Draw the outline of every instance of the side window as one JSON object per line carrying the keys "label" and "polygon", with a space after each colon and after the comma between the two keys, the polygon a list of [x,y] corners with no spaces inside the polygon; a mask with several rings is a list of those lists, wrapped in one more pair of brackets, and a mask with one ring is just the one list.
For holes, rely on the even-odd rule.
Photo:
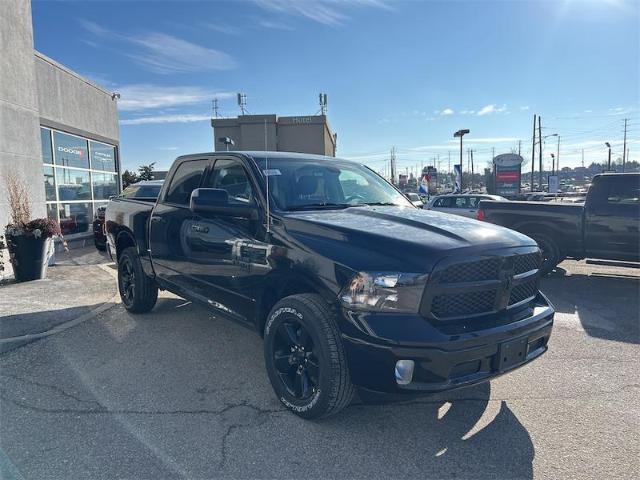
{"label": "side window", "polygon": [[467,199],[466,197],[457,197],[455,200],[455,208],[466,208],[468,204]]}
{"label": "side window", "polygon": [[230,203],[237,203],[246,204],[253,201],[253,194],[251,185],[241,162],[237,160],[217,160],[214,166],[213,170],[206,187],[227,190]]}
{"label": "side window", "polygon": [[476,208],[478,203],[478,198],[476,197],[469,197],[468,200],[468,207],[471,208]]}
{"label": "side window", "polygon": [[164,200],[167,203],[171,203],[188,206],[192,191],[198,187],[204,172],[209,162],[208,160],[193,160],[183,162],[176,171],[173,177],[168,191]]}
{"label": "side window", "polygon": [[640,181],[638,181],[638,177],[634,175],[622,179],[616,183],[610,182],[610,187],[607,196],[607,203],[619,205],[621,204],[634,205],[640,205]]}
{"label": "side window", "polygon": [[443,197],[437,201],[436,206],[442,208],[453,208],[454,206],[454,202],[455,198],[453,197]]}

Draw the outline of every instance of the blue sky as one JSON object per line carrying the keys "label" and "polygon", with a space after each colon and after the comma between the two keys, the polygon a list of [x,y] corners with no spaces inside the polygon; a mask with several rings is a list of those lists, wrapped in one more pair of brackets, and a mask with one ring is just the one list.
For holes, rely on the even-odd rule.
{"label": "blue sky", "polygon": [[[168,167],[177,155],[212,150],[211,98],[218,97],[221,115],[237,116],[235,92],[246,92],[249,112],[306,115],[316,113],[318,92],[328,93],[330,123],[338,135],[338,154],[381,168],[395,145],[401,168],[430,163],[439,155],[442,169],[448,169],[447,154],[459,155],[451,133],[463,127],[471,130],[464,143],[474,150],[475,165],[486,166],[495,147],[496,154],[511,151],[521,139],[523,156],[530,159],[533,113],[542,115],[543,135],[561,134],[561,166],[578,166],[584,148],[585,164],[606,159],[605,141],[612,142],[614,159],[622,154],[622,119],[629,118],[630,158],[640,160],[639,37],[640,3],[632,0],[476,1],[306,0],[186,1],[77,1],[32,1],[35,48],[108,89],[119,92],[121,154],[125,169],[155,161],[158,168]],[[549,165],[556,138],[549,138],[545,148],[544,162]]]}

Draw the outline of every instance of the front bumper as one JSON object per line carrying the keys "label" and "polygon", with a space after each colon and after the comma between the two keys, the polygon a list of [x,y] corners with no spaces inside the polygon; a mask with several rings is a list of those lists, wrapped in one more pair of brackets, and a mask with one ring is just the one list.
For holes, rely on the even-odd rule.
{"label": "front bumper", "polygon": [[[345,323],[343,330],[343,338],[353,383],[362,389],[385,393],[437,392],[471,385],[485,381],[527,364],[546,352],[553,325],[554,309],[540,292],[532,306],[516,320],[473,331],[453,332],[434,326],[418,315],[414,316],[381,314],[371,314],[364,318],[359,317],[351,312],[343,311],[342,319]],[[396,361],[403,359],[415,361],[415,368],[412,382],[407,385],[398,385],[394,375]],[[506,365],[501,359],[506,342],[514,341],[522,346],[522,356]],[[395,338],[390,338],[395,331]]]}

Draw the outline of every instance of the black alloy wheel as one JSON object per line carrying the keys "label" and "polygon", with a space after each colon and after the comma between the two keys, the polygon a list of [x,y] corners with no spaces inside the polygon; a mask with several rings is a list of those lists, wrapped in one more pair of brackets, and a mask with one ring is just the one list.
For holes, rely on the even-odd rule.
{"label": "black alloy wheel", "polygon": [[319,384],[320,372],[319,362],[314,352],[314,344],[311,337],[303,325],[296,321],[290,320],[280,324],[276,331],[276,337],[274,341],[273,359],[279,377],[290,395],[300,400],[306,400],[314,394]]}
{"label": "black alloy wheel", "polygon": [[317,294],[306,293],[293,295],[283,298],[274,305],[266,320],[264,330],[264,351],[265,365],[270,382],[278,399],[289,410],[302,418],[313,419],[333,415],[347,406],[353,397],[355,390],[350,378],[346,354],[338,327],[338,320],[334,307]]}
{"label": "black alloy wheel", "polygon": [[131,259],[128,257],[123,257],[120,263],[120,287],[121,297],[126,306],[132,306],[135,296],[135,271]]}
{"label": "black alloy wheel", "polygon": [[128,247],[119,255],[118,264],[118,285],[121,299],[128,312],[135,313],[142,313],[150,311],[156,303],[158,295],[158,288],[153,278],[146,275],[142,267],[136,248],[132,247]]}

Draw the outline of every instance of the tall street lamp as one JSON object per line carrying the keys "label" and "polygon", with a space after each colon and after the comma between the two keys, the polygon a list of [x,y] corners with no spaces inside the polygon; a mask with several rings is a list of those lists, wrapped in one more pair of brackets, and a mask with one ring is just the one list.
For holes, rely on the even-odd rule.
{"label": "tall street lamp", "polygon": [[[463,154],[463,136],[466,134],[470,133],[470,129],[463,129],[456,131],[454,134],[454,138],[460,137],[460,164],[461,172],[462,174]],[[463,189],[462,181],[462,177],[461,180],[461,189]]]}
{"label": "tall street lamp", "polygon": [[608,157],[607,170],[610,171],[611,169],[611,146],[609,142],[605,142],[606,147],[608,147]]}

